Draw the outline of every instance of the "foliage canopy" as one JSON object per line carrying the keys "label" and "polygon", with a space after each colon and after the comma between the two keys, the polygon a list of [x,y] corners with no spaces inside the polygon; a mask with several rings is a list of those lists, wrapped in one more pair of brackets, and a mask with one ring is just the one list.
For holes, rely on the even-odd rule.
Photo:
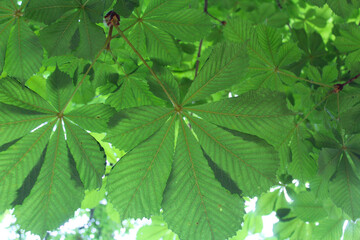
{"label": "foliage canopy", "polygon": [[[353,0],[268,0],[225,1],[171,0],[0,0],[0,212],[13,208],[20,228],[42,236],[70,219],[78,208],[95,208],[104,197],[113,205],[121,220],[131,218],[153,218],[153,227],[139,231],[138,239],[150,239],[152,229],[165,234],[157,238],[174,236],[170,229],[182,239],[242,239],[250,233],[261,232],[261,217],[275,211],[280,221],[274,225],[274,234],[279,239],[340,239],[360,239],[360,229],[357,220],[360,216],[360,78],[360,2]],[[256,212],[244,213],[244,201],[254,197],[258,198]],[[106,26],[101,22],[111,8],[121,16],[117,26],[118,15],[111,14]],[[346,220],[347,226],[344,233],[342,229]]]}

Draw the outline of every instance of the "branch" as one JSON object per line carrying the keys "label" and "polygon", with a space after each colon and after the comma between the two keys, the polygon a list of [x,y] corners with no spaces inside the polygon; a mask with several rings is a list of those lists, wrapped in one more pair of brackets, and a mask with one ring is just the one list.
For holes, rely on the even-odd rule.
{"label": "branch", "polygon": [[336,84],[332,87],[334,87],[333,93],[337,93],[341,91],[342,89],[343,91],[344,86],[348,85],[349,84],[355,80],[360,77],[360,73],[358,74],[352,78],[350,79],[346,82],[342,84]]}

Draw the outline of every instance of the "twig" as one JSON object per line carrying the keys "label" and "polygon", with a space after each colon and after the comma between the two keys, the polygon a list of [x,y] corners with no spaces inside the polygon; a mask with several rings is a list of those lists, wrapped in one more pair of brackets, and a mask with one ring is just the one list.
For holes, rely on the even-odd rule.
{"label": "twig", "polygon": [[215,20],[219,22],[223,25],[226,25],[226,21],[222,21],[219,19],[215,17],[208,12],[208,0],[205,0],[204,5],[204,12],[208,15]]}
{"label": "twig", "polygon": [[277,6],[281,9],[283,9],[282,4],[281,6],[280,0],[276,0]]}
{"label": "twig", "polygon": [[199,59],[201,55],[201,51],[203,40],[204,39],[201,39],[199,45],[199,47],[197,57],[196,63],[195,74],[194,81],[196,77],[197,77],[199,65],[200,62]]}
{"label": "twig", "polygon": [[360,73],[358,74],[352,78],[350,79],[346,82],[342,84],[336,84],[333,86],[334,88],[333,92],[336,93],[341,92],[339,91],[343,90],[344,86],[348,85],[349,84],[355,80],[360,77]]}

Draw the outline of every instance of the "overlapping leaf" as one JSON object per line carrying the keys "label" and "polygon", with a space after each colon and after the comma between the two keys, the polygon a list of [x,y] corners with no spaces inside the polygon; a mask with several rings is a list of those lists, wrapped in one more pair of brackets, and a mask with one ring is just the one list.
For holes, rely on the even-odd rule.
{"label": "overlapping leaf", "polygon": [[189,1],[183,1],[177,0],[173,1],[165,0],[158,0],[156,1],[150,1],[147,6],[144,6],[145,2],[138,9],[144,11],[139,13],[139,11],[130,17],[132,24],[127,24],[134,29],[129,32],[128,38],[134,40],[135,45],[138,49],[142,50],[146,47],[147,51],[141,51],[143,53],[162,64],[174,64],[179,63],[181,57],[180,52],[172,36],[172,35],[180,40],[189,41],[199,40],[209,32],[211,26],[209,17],[199,10],[185,8],[189,5]]}
{"label": "overlapping leaf", "polygon": [[[85,127],[92,125],[100,130],[105,130],[107,121],[113,113],[113,109],[102,104],[96,105],[91,112],[91,107],[85,106],[79,109],[74,109],[69,117],[63,113],[74,87],[69,77],[57,69],[48,79],[48,102],[25,86],[11,78],[2,79],[0,95],[1,115],[0,119],[1,145],[0,159],[1,203],[1,211],[11,207],[15,205],[15,213],[22,228],[37,234],[42,235],[48,230],[54,229],[67,220],[80,205],[84,189],[95,189],[100,187],[105,167],[105,158],[95,139],[75,123]],[[93,111],[101,107],[102,111]],[[77,114],[81,114],[81,118],[76,118]]]}
{"label": "overlapping leaf", "polygon": [[76,56],[88,59],[92,59],[105,43],[105,35],[101,27],[98,26],[94,23],[102,21],[103,12],[108,6],[108,1],[103,0],[99,1],[89,0],[91,1],[78,1],[56,0],[50,1],[30,1],[25,12],[26,16],[33,19],[44,22],[49,25],[40,31],[40,39],[42,44],[48,52],[49,56],[56,56],[65,54],[73,51]]}

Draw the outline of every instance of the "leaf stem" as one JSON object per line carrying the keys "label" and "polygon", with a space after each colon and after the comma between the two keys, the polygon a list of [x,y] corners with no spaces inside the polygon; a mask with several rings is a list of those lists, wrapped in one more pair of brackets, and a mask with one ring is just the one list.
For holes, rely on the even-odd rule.
{"label": "leaf stem", "polygon": [[199,47],[197,57],[195,70],[195,74],[194,81],[196,78],[198,73],[199,65],[200,62],[199,59],[201,55],[201,51],[203,40],[204,39],[201,39],[199,45]]}
{"label": "leaf stem", "polygon": [[120,35],[132,49],[134,52],[140,59],[143,63],[149,70],[152,75],[156,80],[161,87],[168,98],[174,107],[178,107],[178,105],[170,95],[161,81],[156,74],[152,69],[147,63],[140,53],[139,53],[129,40],[124,34],[123,32],[117,25],[113,24],[115,28],[118,32]]}

